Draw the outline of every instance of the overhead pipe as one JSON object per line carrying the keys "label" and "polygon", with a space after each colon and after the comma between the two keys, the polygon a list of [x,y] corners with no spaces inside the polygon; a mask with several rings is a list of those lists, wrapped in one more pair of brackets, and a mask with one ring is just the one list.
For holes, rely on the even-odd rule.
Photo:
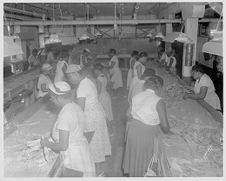
{"label": "overhead pipe", "polygon": [[31,26],[38,26],[43,25],[41,26],[54,25],[82,25],[86,26],[87,24],[92,25],[110,25],[119,24],[128,25],[145,24],[149,24],[168,23],[181,23],[181,20],[179,19],[162,19],[160,20],[91,20],[85,21],[77,20],[61,21],[63,20],[53,21],[32,21],[14,22],[9,22],[10,25]]}

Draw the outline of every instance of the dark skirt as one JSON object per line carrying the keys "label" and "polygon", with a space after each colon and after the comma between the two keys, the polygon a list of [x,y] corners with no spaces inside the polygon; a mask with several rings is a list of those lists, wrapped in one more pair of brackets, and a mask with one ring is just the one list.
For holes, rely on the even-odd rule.
{"label": "dark skirt", "polygon": [[123,165],[124,173],[129,175],[131,177],[143,177],[145,174],[148,168],[148,166],[153,155],[154,147],[154,138],[157,138],[161,133],[161,131],[159,125],[155,125],[153,126],[147,125],[137,120],[131,120],[128,124],[126,136],[126,145],[124,158]]}

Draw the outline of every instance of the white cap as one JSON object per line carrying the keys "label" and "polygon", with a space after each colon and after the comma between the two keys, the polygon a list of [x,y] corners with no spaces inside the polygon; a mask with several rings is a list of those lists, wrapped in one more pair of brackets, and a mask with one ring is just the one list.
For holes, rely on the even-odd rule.
{"label": "white cap", "polygon": [[53,84],[51,84],[50,83],[49,88],[54,94],[59,95],[63,95],[67,93],[71,90],[71,88],[69,84],[63,81],[60,81]]}
{"label": "white cap", "polygon": [[52,69],[52,66],[49,64],[43,64],[41,68],[44,72],[46,70],[47,71]]}
{"label": "white cap", "polygon": [[67,73],[74,73],[80,71],[81,69],[80,65],[73,64],[69,64],[71,65],[68,65],[66,72]]}

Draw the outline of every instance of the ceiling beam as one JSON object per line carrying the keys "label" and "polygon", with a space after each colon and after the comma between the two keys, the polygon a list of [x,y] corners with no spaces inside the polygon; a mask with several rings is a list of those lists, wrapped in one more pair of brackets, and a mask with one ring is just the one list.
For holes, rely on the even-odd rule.
{"label": "ceiling beam", "polygon": [[14,22],[10,22],[10,25],[19,25],[23,26],[34,25],[41,25],[45,26],[50,25],[86,25],[114,25],[115,23],[118,24],[130,25],[141,24],[148,24],[167,23],[181,23],[181,20],[179,19],[172,19],[174,20],[168,19],[163,19],[157,20],[159,19],[153,20],[117,20],[111,19],[113,20],[95,20],[83,21],[79,20],[61,21],[32,21]]}
{"label": "ceiling beam", "polygon": [[28,11],[26,11],[19,9],[6,6],[4,6],[4,10],[12,12],[23,13],[21,14],[30,15],[36,17],[40,17],[41,19],[43,15],[41,14],[35,13]]}

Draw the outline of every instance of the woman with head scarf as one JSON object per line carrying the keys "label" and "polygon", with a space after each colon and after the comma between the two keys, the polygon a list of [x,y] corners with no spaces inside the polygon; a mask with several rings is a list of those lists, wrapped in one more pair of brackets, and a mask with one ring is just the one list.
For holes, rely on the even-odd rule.
{"label": "woman with head scarf", "polygon": [[[166,112],[166,107],[165,103],[155,92],[158,88],[158,84],[156,78],[150,77],[144,84],[144,91],[138,94],[132,98],[132,104],[129,113],[130,120],[128,126],[126,134],[126,141],[125,154],[123,164],[124,173],[129,175],[131,177],[143,177],[148,169],[149,164],[153,155],[154,149],[154,141],[159,139],[159,137],[162,133],[161,131],[167,134],[171,134]],[[163,147],[159,145],[159,152],[163,154]]]}
{"label": "woman with head scarf", "polygon": [[86,177],[95,176],[95,167],[92,158],[87,140],[83,134],[85,120],[85,116],[81,108],[77,104],[72,101],[71,96],[71,92],[70,94],[71,89],[70,85],[65,82],[61,81],[56,83],[49,86],[50,94],[53,101],[57,106],[61,108],[61,110],[58,115],[51,134],[53,142],[49,138],[45,138],[41,140],[41,145],[44,147],[48,147],[54,151],[59,152],[63,160],[63,171],[62,176],[68,177],[69,176],[75,177],[80,176]]}

